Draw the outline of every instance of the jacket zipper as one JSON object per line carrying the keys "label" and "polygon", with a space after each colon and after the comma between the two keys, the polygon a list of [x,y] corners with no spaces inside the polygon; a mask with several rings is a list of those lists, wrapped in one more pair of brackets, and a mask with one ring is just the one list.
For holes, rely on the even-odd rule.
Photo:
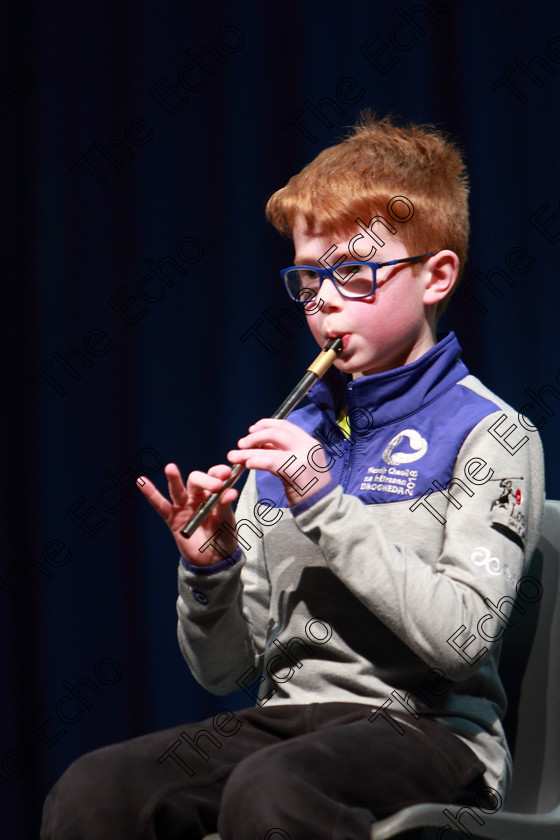
{"label": "jacket zipper", "polygon": [[[351,445],[349,439],[345,437],[343,443],[343,451],[344,455],[343,462],[343,483],[342,481],[343,492],[347,489],[349,482],[351,471]],[[348,384],[348,417],[350,414],[350,403],[352,386]],[[352,435],[352,430],[350,425],[350,435]]]}

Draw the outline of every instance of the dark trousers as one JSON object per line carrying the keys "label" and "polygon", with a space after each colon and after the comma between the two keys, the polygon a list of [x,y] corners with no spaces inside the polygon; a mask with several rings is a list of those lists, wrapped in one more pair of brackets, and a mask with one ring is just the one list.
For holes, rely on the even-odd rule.
{"label": "dark trousers", "polygon": [[427,718],[391,714],[400,731],[380,714],[370,722],[371,705],[339,702],[303,705],[283,705],[222,712],[201,723],[185,725],[96,750],[74,761],[52,790],[45,802],[41,840],[197,840],[218,829],[222,840],[368,840],[371,823],[413,803],[433,801],[476,805],[484,765],[448,728]]}

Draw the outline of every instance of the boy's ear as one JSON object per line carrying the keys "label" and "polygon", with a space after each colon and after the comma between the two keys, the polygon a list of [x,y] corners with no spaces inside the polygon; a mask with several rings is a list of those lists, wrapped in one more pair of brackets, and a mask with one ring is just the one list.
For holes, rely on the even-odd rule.
{"label": "boy's ear", "polygon": [[450,293],[457,280],[459,269],[459,259],[456,253],[450,250],[441,250],[432,257],[428,259],[424,265],[422,273],[424,277],[425,289],[423,301],[425,305],[436,304]]}

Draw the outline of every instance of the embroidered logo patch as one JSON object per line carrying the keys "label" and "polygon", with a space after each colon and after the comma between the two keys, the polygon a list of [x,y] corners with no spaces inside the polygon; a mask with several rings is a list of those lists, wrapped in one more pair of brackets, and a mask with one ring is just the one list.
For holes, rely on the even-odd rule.
{"label": "embroidered logo patch", "polygon": [[486,546],[479,546],[473,549],[470,560],[475,566],[482,567],[491,575],[503,575],[515,586],[518,581],[509,566],[499,558],[491,555],[491,551]]}
{"label": "embroidered logo patch", "polygon": [[[428,449],[428,443],[416,430],[406,429],[397,434],[388,444],[382,456],[384,462],[390,466],[395,466],[416,461],[423,457],[426,453]],[[407,437],[408,443],[413,452],[399,451],[394,451],[403,441]]]}
{"label": "embroidered logo patch", "polygon": [[526,530],[526,520],[523,510],[522,503],[524,499],[523,493],[518,483],[523,481],[523,477],[509,478],[500,479],[498,495],[492,502],[491,509],[493,528],[499,531],[522,547],[524,543]]}

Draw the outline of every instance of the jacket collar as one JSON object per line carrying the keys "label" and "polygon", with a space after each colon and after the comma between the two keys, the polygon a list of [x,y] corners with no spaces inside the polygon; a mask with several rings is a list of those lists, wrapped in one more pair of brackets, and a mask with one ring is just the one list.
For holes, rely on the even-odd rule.
{"label": "jacket collar", "polygon": [[410,415],[437,398],[470,372],[460,359],[462,349],[454,333],[440,335],[437,344],[419,359],[409,364],[387,371],[352,380],[350,376],[331,367],[322,379],[313,386],[308,395],[309,399],[323,411],[330,415],[331,421],[335,418],[347,395],[349,412],[360,407],[366,407],[373,416],[375,428]]}

